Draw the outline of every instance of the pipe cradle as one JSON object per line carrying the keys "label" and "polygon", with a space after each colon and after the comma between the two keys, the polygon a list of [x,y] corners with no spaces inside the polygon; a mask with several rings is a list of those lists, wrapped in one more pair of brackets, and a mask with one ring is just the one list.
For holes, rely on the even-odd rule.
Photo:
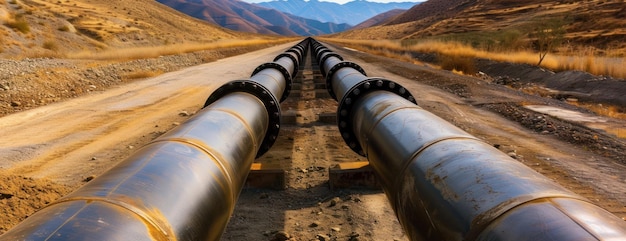
{"label": "pipe cradle", "polygon": [[[339,71],[329,72],[333,90],[340,98],[338,113],[339,128],[347,144],[354,150],[368,158],[401,224],[411,240],[527,240],[531,241],[556,240],[626,240],[626,225],[624,221],[580,196],[564,188],[480,140],[416,105],[406,89],[396,86],[389,88],[383,88],[394,83],[388,80],[372,78],[361,81],[351,80]],[[321,66],[332,68],[341,62],[330,57]],[[347,81],[341,85],[333,81]]]}
{"label": "pipe cradle", "polygon": [[276,58],[275,62],[260,66],[249,80],[232,81],[217,89],[206,101],[205,107],[187,121],[145,146],[113,168],[74,192],[37,212],[0,237],[0,240],[202,240],[219,240],[233,210],[238,196],[244,184],[253,160],[267,151],[275,141],[280,125],[280,112],[278,98],[288,90],[286,82],[291,80],[302,58],[296,58],[309,43],[305,40]]}

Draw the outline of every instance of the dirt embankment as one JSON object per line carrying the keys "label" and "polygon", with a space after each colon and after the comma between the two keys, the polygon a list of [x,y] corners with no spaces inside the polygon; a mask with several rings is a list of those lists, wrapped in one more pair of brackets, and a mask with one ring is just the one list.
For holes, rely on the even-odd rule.
{"label": "dirt embankment", "polygon": [[44,207],[68,193],[72,190],[70,187],[63,185],[44,179],[38,179],[16,175],[0,173],[0,213],[3,213],[3,220],[0,224],[0,233],[4,233],[11,227],[36,211]]}
{"label": "dirt embankment", "polygon": [[554,72],[530,65],[526,64],[518,64],[499,62],[482,59],[477,59],[476,64],[477,68],[482,72],[494,78],[507,79],[506,84],[521,86],[524,84],[534,84],[546,87],[554,91],[551,97],[558,99],[576,98],[581,101],[595,103],[604,103],[614,105],[621,107],[623,112],[626,112],[626,80],[618,79],[606,76],[598,76],[582,71],[568,71]]}
{"label": "dirt embankment", "polygon": [[224,58],[268,47],[266,44],[257,46],[228,48],[204,51],[177,55],[163,56],[156,58],[125,61],[110,61],[76,60],[45,58],[17,60],[0,59],[0,88],[0,117],[9,114],[84,95],[94,91],[101,90],[117,85],[145,78],[155,76],[187,67],[218,60]]}
{"label": "dirt embankment", "polygon": [[[545,97],[564,100],[568,98],[574,98],[581,101],[592,103],[603,103],[618,106],[622,112],[626,112],[626,94],[626,80],[613,78],[609,76],[598,76],[582,71],[568,71],[554,72],[532,65],[501,62],[485,59],[473,59],[472,61],[482,77],[498,84],[506,85],[518,89],[534,85],[550,89],[548,90]],[[423,62],[437,64],[439,63],[439,58],[437,54],[412,52],[411,56]]]}
{"label": "dirt embankment", "polygon": [[[622,139],[606,133],[591,129],[581,124],[568,121],[526,109],[523,105],[533,103],[560,107],[586,113],[593,113],[588,110],[567,104],[563,101],[572,100],[597,104],[605,104],[617,106],[619,112],[626,112],[626,81],[604,76],[597,76],[581,71],[564,71],[556,73],[533,65],[501,62],[483,59],[475,59],[474,62],[480,78],[488,83],[508,87],[505,91],[512,95],[523,97],[516,101],[504,98],[497,102],[489,101],[485,103],[478,102],[477,105],[510,119],[539,134],[553,136],[572,144],[581,146],[598,155],[626,164],[626,158],[623,154],[626,150],[626,143]],[[438,87],[463,98],[470,99],[480,96],[489,96],[484,92],[478,93],[475,86],[454,81],[440,81],[429,81],[429,84]],[[437,54],[420,53],[411,53],[416,58],[427,63],[438,63],[438,58]],[[526,95],[525,89],[543,89],[537,95]]]}

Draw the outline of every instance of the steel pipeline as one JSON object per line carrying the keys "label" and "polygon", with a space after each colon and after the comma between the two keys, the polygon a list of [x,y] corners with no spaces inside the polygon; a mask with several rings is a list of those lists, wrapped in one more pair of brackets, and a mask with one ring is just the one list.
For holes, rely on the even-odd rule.
{"label": "steel pipeline", "polygon": [[145,146],[115,167],[79,189],[44,208],[1,236],[1,240],[219,240],[228,221],[254,159],[268,150],[275,140],[279,127],[280,112],[278,98],[284,99],[292,78],[295,74],[307,44],[306,40],[277,57],[274,62],[259,66],[249,80],[232,81],[221,87],[210,96],[204,108],[186,122]]}
{"label": "steel pipeline", "polygon": [[310,43],[318,59],[321,72],[326,74],[329,91],[339,101],[338,122],[342,136],[350,148],[367,157],[410,240],[526,240],[531,241],[564,240],[626,240],[626,222],[578,195],[560,186],[486,143],[419,107],[408,91],[392,81],[379,78],[368,78],[357,64],[342,61],[340,57],[328,55],[332,52],[315,40]]}

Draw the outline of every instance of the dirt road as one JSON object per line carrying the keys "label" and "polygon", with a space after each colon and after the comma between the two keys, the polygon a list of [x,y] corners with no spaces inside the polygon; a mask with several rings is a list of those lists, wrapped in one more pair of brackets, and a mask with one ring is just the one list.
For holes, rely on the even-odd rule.
{"label": "dirt road", "polygon": [[[105,91],[95,91],[85,96],[10,115],[0,118],[0,175],[4,181],[0,186],[0,211],[9,215],[1,220],[0,233],[37,209],[83,184],[84,180],[97,176],[125,158],[133,151],[186,119],[191,114],[200,108],[213,90],[228,81],[241,78],[247,78],[252,70],[260,64],[269,61],[290,45],[283,45],[233,57],[210,63],[119,86]],[[37,189],[48,190],[45,195]],[[40,200],[33,200],[37,195]]]}
{"label": "dirt road", "polygon": [[[275,56],[294,44],[290,43],[170,73],[68,101],[50,105],[0,118],[0,211],[8,214],[0,226],[1,233],[46,204],[74,189],[122,160],[137,148],[181,122],[200,107],[212,91],[227,81],[244,78],[259,64],[271,61]],[[282,112],[294,115],[295,121],[283,125],[279,138],[271,150],[257,161],[278,164],[287,171],[287,190],[282,191],[245,188],[222,240],[308,240],[407,240],[380,190],[349,189],[330,191],[327,182],[328,168],[337,163],[364,160],[346,147],[338,133],[336,126],[318,118],[322,114],[336,111],[336,102],[328,98],[315,98],[305,92],[313,90],[303,82],[300,97],[292,96],[282,104]],[[536,103],[560,106],[564,103],[525,94],[478,79],[337,48],[337,52],[345,58],[362,66],[370,76],[381,76],[400,83],[409,89],[421,106],[493,145],[562,185],[586,197],[619,216],[626,218],[626,167],[617,161],[587,150],[581,145],[568,143],[553,135],[538,133],[500,115],[486,106],[507,103]],[[305,69],[301,81],[311,81],[320,77]]]}

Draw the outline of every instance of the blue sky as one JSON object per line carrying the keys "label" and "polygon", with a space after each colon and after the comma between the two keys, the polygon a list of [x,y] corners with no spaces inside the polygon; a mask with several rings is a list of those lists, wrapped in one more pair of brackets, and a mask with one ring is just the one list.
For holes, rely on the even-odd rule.
{"label": "blue sky", "polygon": [[[374,2],[381,2],[385,3],[390,2],[422,2],[427,0],[369,0],[367,1]],[[320,0],[318,1],[335,2],[341,4],[349,2],[354,0]],[[245,2],[253,3],[264,2],[273,1],[271,0],[242,0]]]}

